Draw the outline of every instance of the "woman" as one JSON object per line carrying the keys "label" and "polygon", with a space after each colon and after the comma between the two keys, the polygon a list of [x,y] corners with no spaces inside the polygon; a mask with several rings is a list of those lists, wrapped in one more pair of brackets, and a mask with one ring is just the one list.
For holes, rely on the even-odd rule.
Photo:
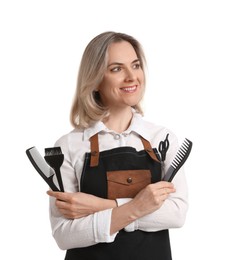
{"label": "woman", "polygon": [[[187,210],[187,186],[182,168],[175,177],[172,183],[161,181],[178,148],[177,140],[174,134],[163,127],[158,126],[144,120],[140,104],[145,88],[145,75],[144,71],[145,59],[142,49],[138,41],[129,35],[112,32],[105,32],[94,38],[85,49],[81,62],[78,77],[77,90],[71,113],[71,121],[74,127],[73,131],[59,139],[55,145],[62,148],[65,158],[63,165],[61,169],[65,191],[65,193],[48,191],[50,198],[50,218],[54,237],[60,248],[66,250],[66,260],[78,259],[131,259],[143,259],[166,260],[171,259],[171,252],[168,229],[181,227],[184,223]],[[169,148],[163,158],[154,148],[168,138]]]}

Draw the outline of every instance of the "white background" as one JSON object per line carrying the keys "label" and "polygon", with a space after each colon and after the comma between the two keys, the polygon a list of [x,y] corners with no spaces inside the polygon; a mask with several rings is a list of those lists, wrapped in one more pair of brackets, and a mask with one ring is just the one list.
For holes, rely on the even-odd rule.
{"label": "white background", "polygon": [[59,249],[51,235],[48,213],[48,198],[46,194],[47,186],[33,168],[25,155],[25,149],[35,145],[42,153],[45,147],[51,147],[58,138],[72,129],[69,120],[69,112],[75,88],[77,71],[82,53],[88,42],[96,35],[107,30],[112,30],[131,34],[142,43],[147,57],[149,71],[145,107],[146,118],[156,123],[167,126],[178,135],[180,141],[186,137],[194,142],[192,153],[185,166],[190,193],[190,206],[185,226],[177,230],[171,230],[173,260],[210,259],[227,259],[225,235],[227,231],[226,196],[226,185],[227,177],[226,166],[227,129],[226,125],[227,49],[227,9],[224,1],[218,0],[162,0],[158,1],[136,0],[117,0],[113,1],[99,0],[67,1],[51,0],[27,1],[23,0],[17,1],[6,0],[0,2],[0,107],[1,133],[0,137],[1,179],[1,204],[1,244],[0,259],[48,259],[63,260],[64,252]]}

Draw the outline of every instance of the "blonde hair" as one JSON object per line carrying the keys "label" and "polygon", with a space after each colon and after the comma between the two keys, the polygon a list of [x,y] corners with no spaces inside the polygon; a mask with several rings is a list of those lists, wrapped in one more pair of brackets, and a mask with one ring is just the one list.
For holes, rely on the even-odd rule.
{"label": "blonde hair", "polygon": [[[75,127],[86,127],[91,126],[94,122],[104,119],[108,114],[108,108],[103,105],[100,98],[98,91],[97,92],[98,87],[102,80],[107,66],[107,55],[108,47],[113,43],[124,41],[129,42],[133,47],[140,61],[142,70],[144,71],[144,66],[146,62],[145,58],[144,53],[140,44],[135,38],[126,34],[113,32],[105,32],[95,37],[95,38],[90,41],[85,50],[82,57],[78,74],[77,83],[76,93],[74,99],[71,110],[70,117],[71,124]],[[143,114],[140,102],[133,107],[138,113]]]}

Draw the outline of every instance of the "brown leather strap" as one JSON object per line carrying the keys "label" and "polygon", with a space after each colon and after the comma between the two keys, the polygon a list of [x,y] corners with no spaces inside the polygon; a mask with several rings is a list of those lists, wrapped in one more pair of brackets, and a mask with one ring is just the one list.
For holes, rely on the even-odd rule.
{"label": "brown leather strap", "polygon": [[[91,154],[90,167],[93,167],[98,166],[99,162],[99,148],[98,137],[98,133],[91,137],[90,136]],[[140,137],[142,142],[145,150],[152,159],[159,162],[159,161],[156,156],[151,146],[150,142],[145,139],[141,136]]]}
{"label": "brown leather strap", "polygon": [[159,161],[156,156],[151,146],[150,142],[145,139],[141,136],[140,137],[142,142],[145,150],[149,155],[152,159],[159,162]]}
{"label": "brown leather strap", "polygon": [[98,137],[98,133],[96,134],[90,138],[91,152],[90,168],[91,167],[93,167],[98,166],[99,162],[99,150]]}

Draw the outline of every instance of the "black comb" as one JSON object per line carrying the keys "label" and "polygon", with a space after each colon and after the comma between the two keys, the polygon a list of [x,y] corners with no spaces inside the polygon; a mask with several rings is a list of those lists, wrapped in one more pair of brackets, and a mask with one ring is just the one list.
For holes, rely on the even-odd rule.
{"label": "black comb", "polygon": [[179,170],[183,165],[187,159],[191,151],[192,147],[192,142],[189,140],[185,138],[185,139],[178,151],[170,166],[165,175],[163,179],[165,181],[171,182],[174,177]]}

